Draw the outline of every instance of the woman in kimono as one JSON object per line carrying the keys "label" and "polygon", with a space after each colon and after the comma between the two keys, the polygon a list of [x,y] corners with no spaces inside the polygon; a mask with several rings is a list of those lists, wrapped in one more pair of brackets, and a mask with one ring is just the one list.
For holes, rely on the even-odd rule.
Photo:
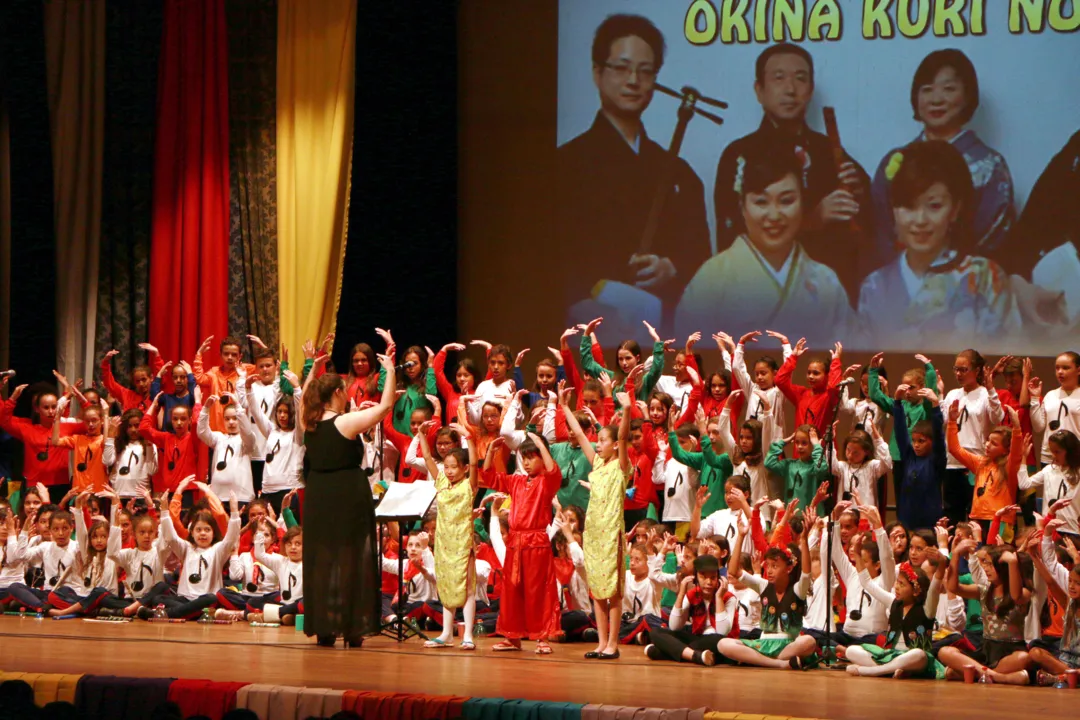
{"label": "woman in kimono", "polygon": [[804,164],[795,152],[757,146],[738,158],[734,189],[738,193],[746,230],[731,246],[702,265],[687,286],[676,312],[676,331],[683,335],[714,325],[717,311],[737,325],[727,329],[736,337],[761,327],[772,327],[786,333],[806,335],[809,343],[831,343],[836,337],[844,338],[853,316],[845,291],[833,270],[809,257],[798,241],[805,217],[802,180]]}
{"label": "woman in kimono", "polygon": [[974,194],[972,179],[962,154],[945,140],[916,141],[893,155],[885,172],[889,182],[890,213],[903,254],[865,279],[860,292],[859,311],[862,327],[873,347],[916,348],[942,350],[1002,336],[1019,324],[1007,274],[994,262],[973,254],[974,239],[971,228]]}
{"label": "woman in kimono", "polygon": [[[977,74],[969,58],[959,49],[944,49],[932,52],[923,59],[915,73],[911,88],[910,99],[915,121],[923,123],[923,131],[913,142],[932,140],[948,141],[960,152],[969,170],[974,189],[970,213],[974,247],[979,255],[996,256],[1015,219],[1013,182],[1003,155],[984,144],[973,129],[967,128],[979,105],[979,88]],[[877,235],[878,268],[894,260],[899,250],[889,195],[890,184],[886,174],[890,160],[900,148],[895,148],[885,155],[878,167],[872,183]]]}

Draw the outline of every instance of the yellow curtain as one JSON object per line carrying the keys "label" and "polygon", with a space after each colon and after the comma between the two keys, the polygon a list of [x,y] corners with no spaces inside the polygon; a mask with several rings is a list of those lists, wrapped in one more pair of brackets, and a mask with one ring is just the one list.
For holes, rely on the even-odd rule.
{"label": "yellow curtain", "polygon": [[308,337],[317,342],[334,327],[341,284],[346,235],[352,149],[356,21],[356,0],[278,0],[277,97],[277,166],[278,262],[281,341],[296,351]]}
{"label": "yellow curtain", "polygon": [[94,355],[99,269],[103,161],[105,46],[105,0],[47,0],[44,5],[46,37],[48,94],[54,177],[54,223],[57,245],[57,367],[73,381],[80,377],[92,379],[96,365]]}

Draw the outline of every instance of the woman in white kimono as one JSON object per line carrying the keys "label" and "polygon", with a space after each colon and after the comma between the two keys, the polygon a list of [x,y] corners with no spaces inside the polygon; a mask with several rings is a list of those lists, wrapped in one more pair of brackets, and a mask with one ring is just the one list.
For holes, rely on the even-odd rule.
{"label": "woman in white kimono", "polygon": [[833,270],[809,257],[798,241],[804,218],[802,177],[804,166],[796,154],[760,146],[738,160],[735,184],[747,230],[726,250],[705,262],[690,281],[677,308],[676,327],[681,335],[712,326],[722,316],[734,337],[762,327],[778,328],[783,333],[806,336],[811,344],[830,344],[838,338],[846,341],[853,314],[846,294]]}

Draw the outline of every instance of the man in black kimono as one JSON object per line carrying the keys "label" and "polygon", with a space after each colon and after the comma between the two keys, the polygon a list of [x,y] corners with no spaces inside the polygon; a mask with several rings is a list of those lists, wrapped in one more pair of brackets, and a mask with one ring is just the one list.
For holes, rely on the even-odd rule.
{"label": "man in black kimono", "polygon": [[579,303],[572,319],[587,321],[584,315],[599,314],[619,308],[636,328],[629,336],[624,322],[611,330],[629,337],[638,335],[643,305],[661,304],[668,320],[683,288],[710,253],[703,184],[685,160],[676,158],[674,171],[652,243],[645,253],[640,247],[653,201],[668,161],[667,151],[647,136],[641,117],[653,98],[656,79],[664,60],[665,43],[661,32],[646,18],[632,15],[612,15],[596,31],[592,51],[593,76],[602,104],[590,129],[558,148],[557,259],[559,276],[563,277],[568,303]]}
{"label": "man in black kimono", "polygon": [[869,175],[845,153],[845,161],[837,168],[828,136],[810,129],[806,122],[806,111],[811,102],[814,88],[814,69],[812,56],[800,46],[783,43],[766,48],[756,60],[754,91],[765,114],[758,130],[729,144],[719,159],[714,196],[717,224],[717,253],[725,250],[745,229],[737,188],[738,160],[752,143],[792,151],[803,160],[804,213],[810,222],[800,241],[809,256],[833,269],[848,293],[853,305],[857,303],[860,281],[872,271],[873,253],[869,245],[860,264],[859,259],[860,246],[873,242],[873,223]]}

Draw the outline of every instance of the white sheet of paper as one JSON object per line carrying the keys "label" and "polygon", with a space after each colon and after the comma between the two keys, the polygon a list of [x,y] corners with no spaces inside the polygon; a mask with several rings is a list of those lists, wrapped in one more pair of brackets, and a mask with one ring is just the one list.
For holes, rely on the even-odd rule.
{"label": "white sheet of paper", "polygon": [[423,517],[434,502],[437,492],[433,481],[418,481],[413,483],[391,483],[376,509],[376,518]]}

